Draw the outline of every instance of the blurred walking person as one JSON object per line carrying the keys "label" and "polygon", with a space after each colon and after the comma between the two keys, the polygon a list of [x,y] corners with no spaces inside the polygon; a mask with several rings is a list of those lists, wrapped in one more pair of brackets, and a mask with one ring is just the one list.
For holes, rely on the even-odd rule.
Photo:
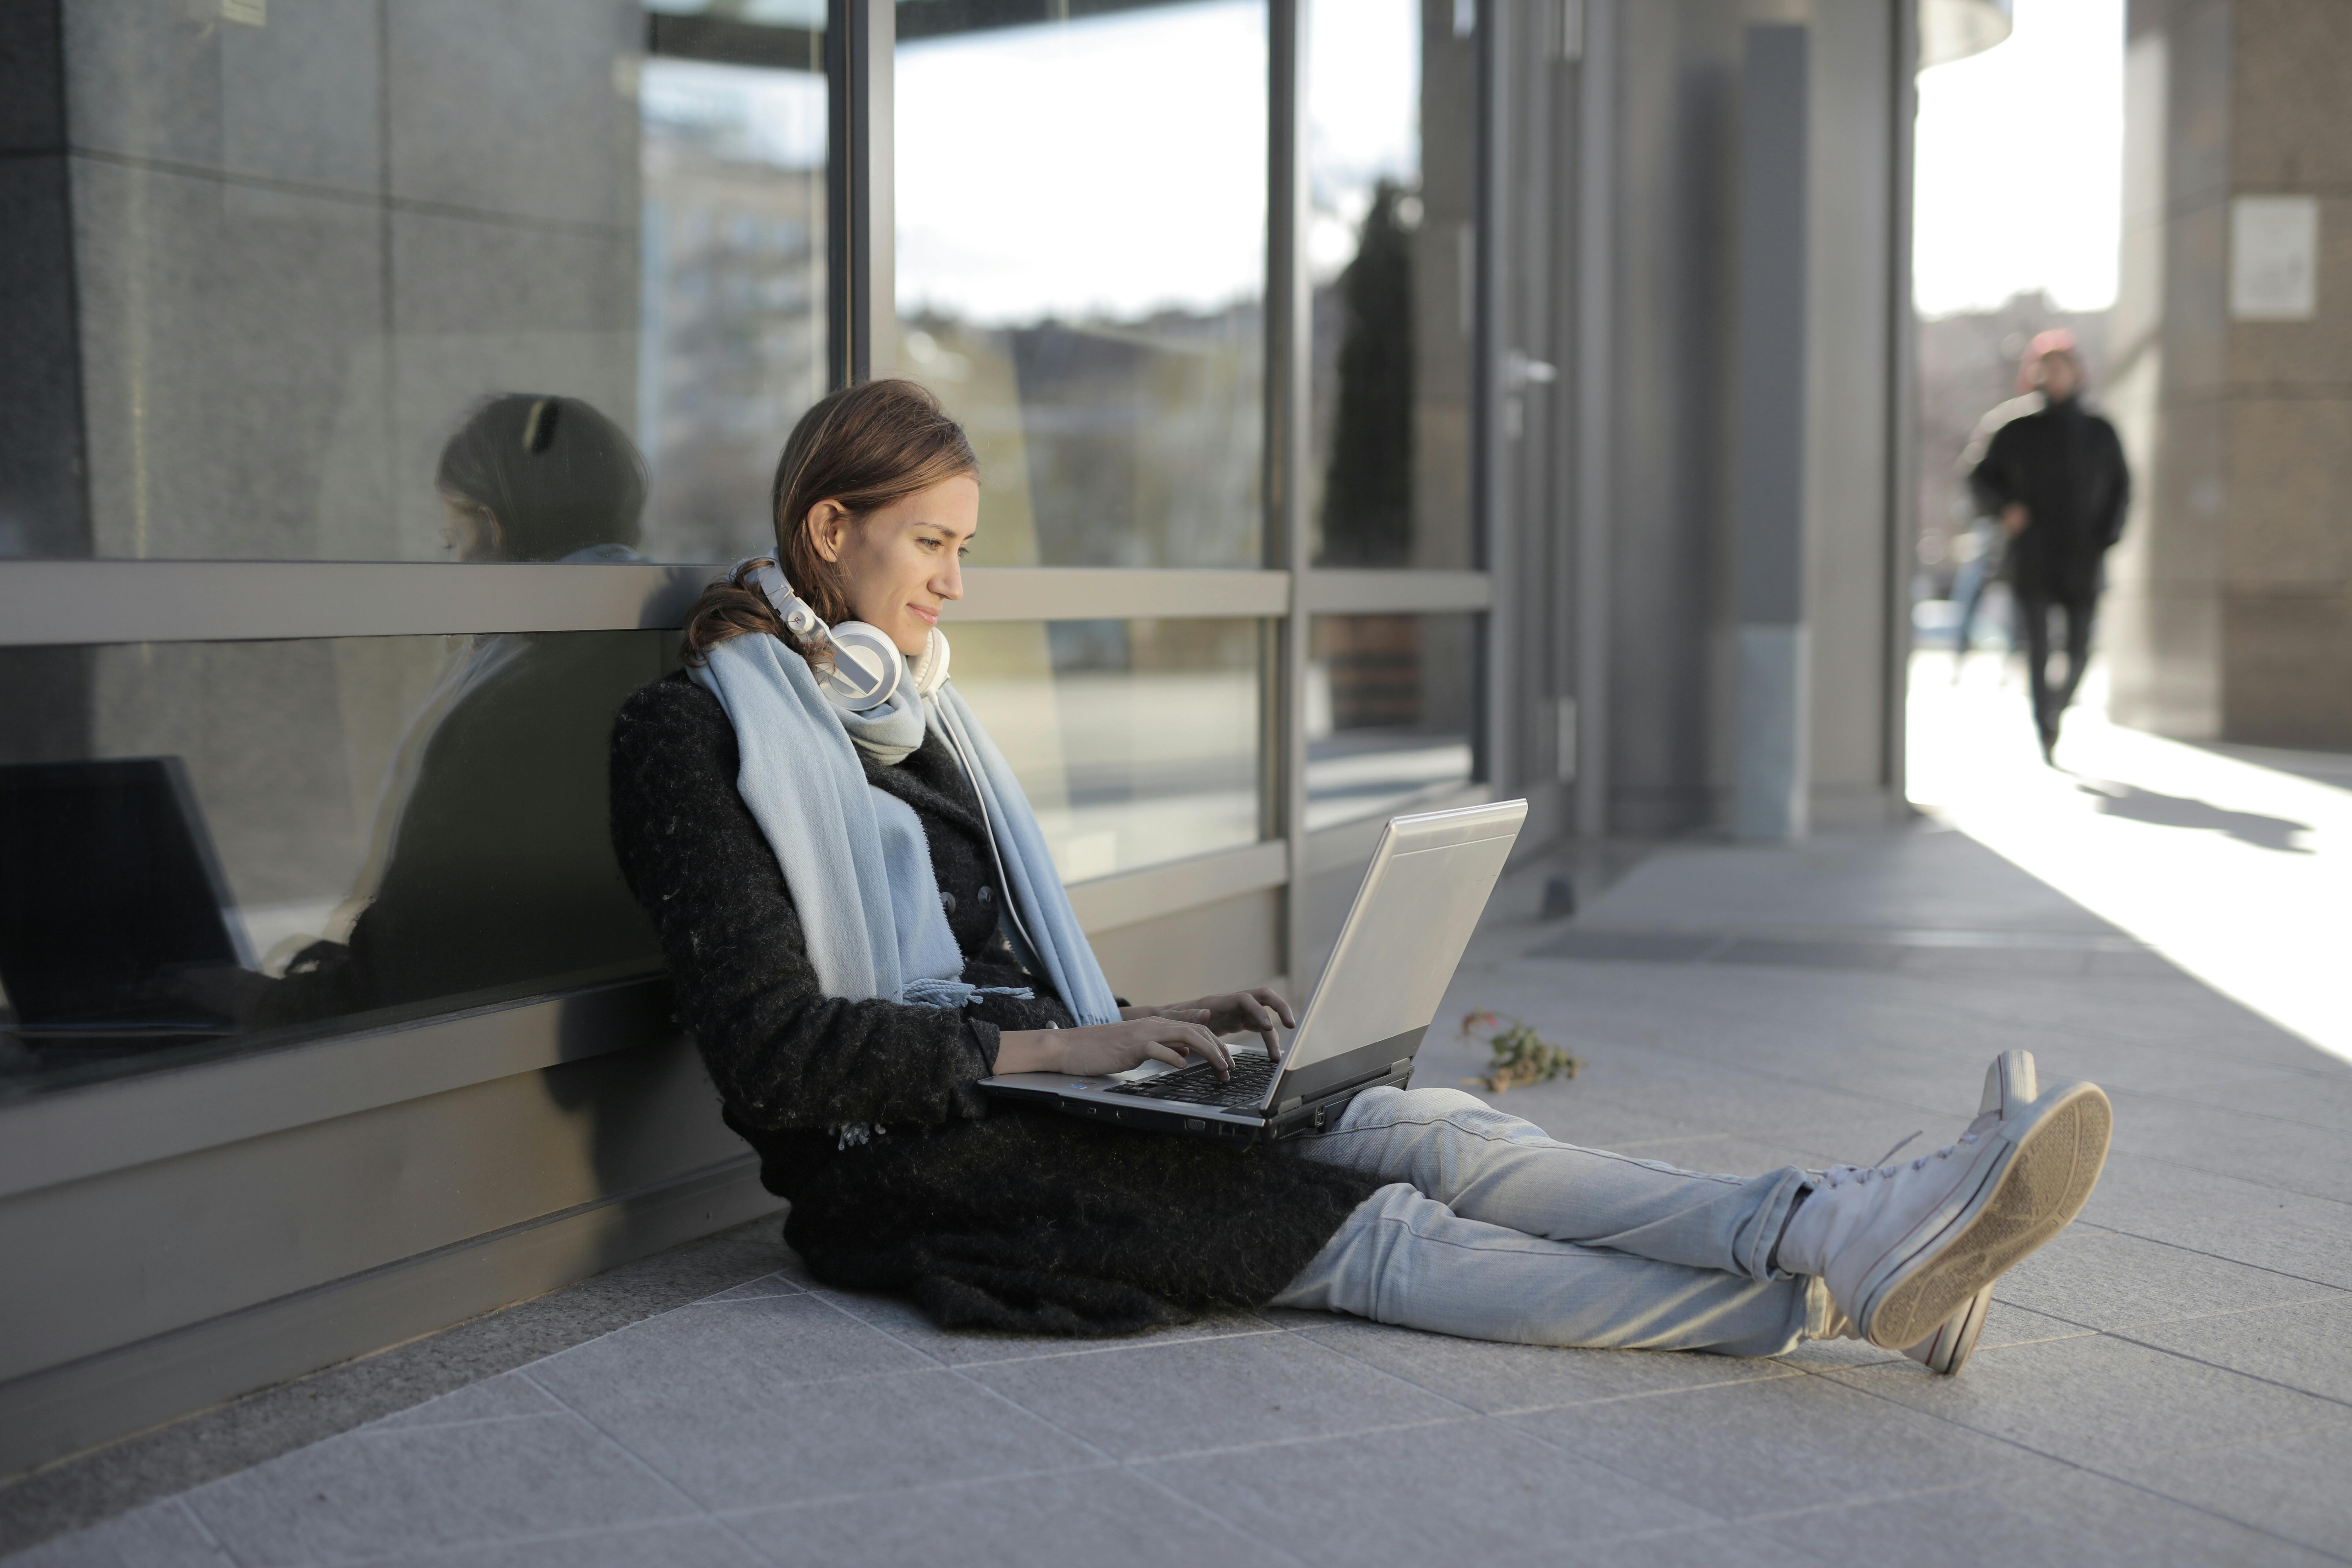
{"label": "blurred walking person", "polygon": [[[2103,579],[2105,553],[2121,536],[2128,500],[2130,478],[2114,426],[2081,405],[2082,367],[2071,333],[2054,330],[2036,336],[2027,354],[2042,406],[2011,419],[1995,430],[1969,479],[1982,511],[1998,519],[2006,551],[2006,569],[2025,637],[2031,699],[2044,760],[2053,763],[2063,714],[2073,701],[2087,662],[2093,618]],[[2052,610],[2065,615],[2065,674],[2054,687],[2049,679]]]}
{"label": "blurred walking person", "polygon": [[[2046,340],[2062,340],[2072,348],[2072,335],[2059,331],[2042,334],[2019,359],[2016,395],[1991,408],[1978,421],[1956,465],[1956,511],[1965,512],[1965,532],[1955,543],[1954,553],[1961,558],[1951,595],[1958,607],[1952,679],[1959,682],[1973,642],[1975,626],[1989,587],[2006,578],[2005,539],[1996,517],[1988,513],[1976,499],[1972,478],[1998,431],[2018,417],[2042,411],[2047,403],[2037,384],[2039,353]],[[2012,605],[2009,617],[2008,642],[2011,654],[2019,650],[2020,630]]]}

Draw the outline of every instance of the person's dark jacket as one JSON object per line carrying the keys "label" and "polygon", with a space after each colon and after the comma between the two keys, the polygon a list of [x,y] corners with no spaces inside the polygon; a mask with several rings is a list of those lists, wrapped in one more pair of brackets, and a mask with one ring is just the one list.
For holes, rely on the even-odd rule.
{"label": "person's dark jacket", "polygon": [[975,1084],[992,1070],[1000,1030],[1071,1026],[1073,1017],[1041,979],[1027,974],[998,932],[995,877],[976,802],[950,752],[933,738],[895,768],[864,760],[868,779],[908,802],[922,820],[969,983],[1033,985],[1037,1001],[992,997],[967,1012],[824,995],[805,949],[801,910],[736,785],[740,762],[734,731],[715,697],[680,674],[641,688],[622,706],[612,739],[613,841],[627,882],[656,926],[675,984],[678,1018],[698,1043],[731,1126],[761,1157],[763,1184],[792,1204],[784,1237],[819,1279],[842,1287],[908,1292],[940,1324],[1080,1335],[1120,1333],[1183,1320],[1213,1305],[1261,1306],[1312,1258],[1378,1182],[1274,1151],[1093,1127],[1054,1113],[992,1104]]}
{"label": "person's dark jacket", "polygon": [[2097,595],[2104,554],[2121,537],[2129,497],[2129,477],[2121,446],[2112,425],[2072,398],[2011,420],[1994,434],[1984,458],[1970,475],[1971,488],[1984,513],[1998,517],[2005,506],[2020,502],[2027,509],[2028,525],[2008,545],[2007,570],[2021,599],[2086,604]]}

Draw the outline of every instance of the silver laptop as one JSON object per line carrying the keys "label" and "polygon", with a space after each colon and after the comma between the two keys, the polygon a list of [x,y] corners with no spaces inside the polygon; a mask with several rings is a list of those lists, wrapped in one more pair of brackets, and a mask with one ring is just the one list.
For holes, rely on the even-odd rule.
{"label": "silver laptop", "polygon": [[1219,1080],[1210,1064],[1092,1079],[1045,1071],[982,1079],[981,1089],[1006,1099],[1049,1105],[1068,1115],[1129,1127],[1247,1142],[1323,1130],[1357,1094],[1370,1088],[1407,1083],[1419,1048],[1526,817],[1527,802],[1514,801],[1394,817],[1388,822],[1324,972],[1278,1065],[1245,1046],[1235,1052],[1231,1079]]}

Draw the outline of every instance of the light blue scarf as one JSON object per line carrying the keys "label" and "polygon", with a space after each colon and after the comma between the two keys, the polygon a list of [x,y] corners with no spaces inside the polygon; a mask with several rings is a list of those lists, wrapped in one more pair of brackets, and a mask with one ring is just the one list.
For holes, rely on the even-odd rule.
{"label": "light blue scarf", "polygon": [[888,704],[865,713],[847,712],[824,698],[804,659],[774,636],[739,636],[717,645],[692,678],[719,699],[737,734],[741,761],[737,787],[779,861],[798,909],[819,984],[829,994],[961,1009],[982,991],[961,981],[963,958],[946,921],[921,820],[904,800],[867,784],[856,751],[893,765],[921,745],[926,728],[937,729],[955,752],[984,809],[1013,920],[1008,934],[1025,963],[1045,975],[1081,1025],[1118,1022],[1118,1005],[1075,917],[1032,811],[1009,765],[951,683],[929,699],[916,699],[908,678]]}

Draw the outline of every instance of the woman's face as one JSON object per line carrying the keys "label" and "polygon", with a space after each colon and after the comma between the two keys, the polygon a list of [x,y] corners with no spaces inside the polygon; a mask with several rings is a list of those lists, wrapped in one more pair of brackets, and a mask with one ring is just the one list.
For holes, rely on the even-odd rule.
{"label": "woman's face", "polygon": [[470,563],[502,560],[506,558],[502,531],[495,515],[482,504],[445,491],[440,494],[444,508],[444,541],[457,561]]}
{"label": "woman's face", "polygon": [[979,499],[978,481],[968,476],[956,476],[854,521],[835,501],[819,502],[807,521],[818,553],[840,567],[843,590],[855,617],[880,628],[906,656],[921,654],[944,602],[962,597],[961,558],[976,536]]}

